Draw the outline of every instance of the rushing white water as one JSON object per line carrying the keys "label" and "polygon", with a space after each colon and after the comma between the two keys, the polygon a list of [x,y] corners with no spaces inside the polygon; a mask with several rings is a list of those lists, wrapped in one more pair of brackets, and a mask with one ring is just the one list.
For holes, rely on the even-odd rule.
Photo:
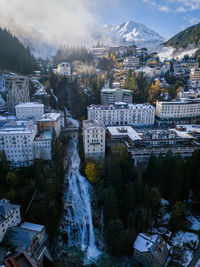
{"label": "rushing white water", "polygon": [[[77,137],[75,137],[69,141],[69,146],[68,153],[71,163],[71,165],[66,175],[66,178],[68,183],[67,190],[65,194],[65,208],[66,212],[65,219],[66,223],[64,227],[67,233],[68,237],[68,246],[80,246],[82,250],[86,251],[88,259],[92,258],[96,258],[100,253],[96,246],[95,241],[95,235],[93,226],[91,204],[90,194],[91,192],[91,186],[87,179],[80,174],[79,170],[80,162],[80,158],[78,152],[78,141]],[[71,118],[71,122],[77,127],[79,122]]]}

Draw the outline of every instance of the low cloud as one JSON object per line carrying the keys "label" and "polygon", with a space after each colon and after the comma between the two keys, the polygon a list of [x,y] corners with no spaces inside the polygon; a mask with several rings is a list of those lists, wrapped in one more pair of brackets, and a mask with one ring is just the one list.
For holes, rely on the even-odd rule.
{"label": "low cloud", "polygon": [[73,44],[89,42],[92,38],[92,27],[98,23],[99,17],[98,9],[94,9],[102,4],[105,0],[63,0],[59,1],[55,0],[0,0],[0,27],[6,27],[12,31],[20,33],[23,37],[28,32],[38,37],[39,42],[41,38],[45,39],[43,41],[51,45],[60,44]]}

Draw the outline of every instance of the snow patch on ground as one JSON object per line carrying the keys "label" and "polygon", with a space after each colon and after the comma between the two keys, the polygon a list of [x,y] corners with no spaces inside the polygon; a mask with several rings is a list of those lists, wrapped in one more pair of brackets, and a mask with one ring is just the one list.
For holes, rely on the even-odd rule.
{"label": "snow patch on ground", "polygon": [[35,95],[47,95],[47,91],[46,93],[44,86],[37,80],[31,79],[32,82],[35,88],[36,86],[37,89]]}
{"label": "snow patch on ground", "polygon": [[196,231],[200,231],[200,221],[198,220],[193,216],[189,216],[187,219],[191,222],[191,226],[190,229]]}
{"label": "snow patch on ground", "polygon": [[175,235],[171,240],[171,241],[174,246],[181,247],[186,243],[190,243],[195,248],[197,248],[199,242],[198,235],[190,232],[186,232],[180,231],[175,234]]}
{"label": "snow patch on ground", "polygon": [[189,55],[189,57],[192,57],[198,49],[199,48],[194,48],[196,49],[193,49],[186,51],[181,52],[178,56],[174,57],[177,58],[180,60],[182,60],[183,59],[185,55]]}
{"label": "snow patch on ground", "polygon": [[174,50],[176,49],[172,47],[163,47],[160,53],[158,53],[158,54],[160,61],[164,61],[166,59],[172,59],[172,55]]}
{"label": "snow patch on ground", "polygon": [[179,262],[182,266],[189,266],[189,264],[192,259],[194,252],[194,251],[197,247],[199,243],[199,240],[198,235],[190,232],[186,232],[180,231],[175,234],[175,235],[171,240],[171,244],[172,242],[173,246],[178,248],[181,250],[182,260],[183,261]]}
{"label": "snow patch on ground", "polygon": [[54,93],[52,88],[51,91],[51,92],[56,102],[58,102],[58,99],[56,95]]}
{"label": "snow patch on ground", "polygon": [[163,47],[161,51],[158,54],[158,55],[160,59],[160,61],[163,61],[169,59],[174,59],[172,58],[176,59],[181,60],[183,59],[185,55],[189,55],[191,57],[193,56],[198,49],[198,48],[193,49],[175,53],[175,48],[171,47]]}

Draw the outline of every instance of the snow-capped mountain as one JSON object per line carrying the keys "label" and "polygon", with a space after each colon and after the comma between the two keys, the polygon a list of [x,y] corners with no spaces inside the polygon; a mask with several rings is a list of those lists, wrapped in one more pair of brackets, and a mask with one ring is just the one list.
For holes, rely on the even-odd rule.
{"label": "snow-capped mountain", "polygon": [[102,27],[103,41],[107,40],[106,39],[106,35],[109,38],[108,41],[113,40],[113,44],[117,41],[119,43],[134,43],[139,47],[144,47],[151,48],[157,46],[163,42],[164,38],[155,32],[144,25],[140,23],[137,23],[131,20],[130,21],[122,23],[118,25],[109,25],[107,24]]}

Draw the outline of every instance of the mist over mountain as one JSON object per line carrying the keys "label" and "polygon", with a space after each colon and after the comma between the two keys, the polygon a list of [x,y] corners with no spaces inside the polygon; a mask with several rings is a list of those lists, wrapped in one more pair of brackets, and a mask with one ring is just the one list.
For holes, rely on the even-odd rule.
{"label": "mist over mountain", "polygon": [[[88,28],[88,32],[85,38],[81,38],[79,42],[77,39],[75,43],[73,39],[71,41],[66,38],[62,40],[62,38],[55,38],[54,42],[52,42],[51,37],[41,31],[40,31],[33,27],[18,24],[11,19],[6,26],[12,34],[16,35],[25,46],[29,46],[32,53],[36,56],[50,56],[56,53],[56,50],[62,45],[84,45],[88,47],[95,43],[100,42],[106,45],[114,45],[135,44],[139,47],[146,47],[151,50],[161,44],[165,39],[157,33],[140,23],[135,23],[133,20],[122,23],[118,25],[106,25],[94,27],[92,24]],[[67,35],[67,29],[66,32]]]}

